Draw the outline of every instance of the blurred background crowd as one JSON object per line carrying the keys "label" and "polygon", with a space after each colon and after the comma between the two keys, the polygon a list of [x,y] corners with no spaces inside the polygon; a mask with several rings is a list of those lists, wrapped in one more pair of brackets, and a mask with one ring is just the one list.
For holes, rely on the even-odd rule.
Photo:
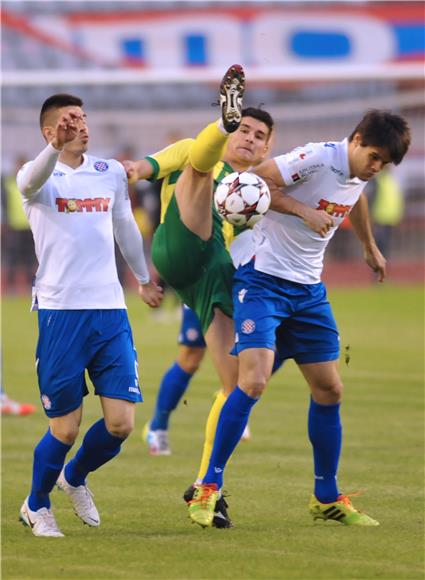
{"label": "blurred background crowd", "polygon": [[[2,2],[2,132],[3,136],[1,189],[2,219],[2,292],[27,294],[37,266],[30,232],[14,179],[18,168],[42,149],[43,142],[36,122],[42,101],[55,92],[70,92],[83,98],[91,132],[90,152],[108,158],[139,159],[183,137],[194,137],[204,124],[216,117],[217,83],[225,69],[233,62],[241,62],[247,69],[246,105],[266,107],[277,123],[273,149],[275,155],[311,141],[340,140],[349,134],[367,108],[387,108],[407,116],[413,131],[413,145],[402,166],[385,172],[367,186],[377,243],[390,261],[390,277],[403,282],[423,280],[423,262],[425,219],[424,190],[424,89],[423,66],[425,43],[422,2],[366,2],[134,2],[120,1],[90,2],[6,1]],[[331,242],[325,274],[328,282],[371,282],[348,222]],[[159,184],[141,182],[130,188],[133,210],[149,251],[149,242],[159,221]],[[131,278],[118,254],[119,275],[126,287],[131,285]]]}

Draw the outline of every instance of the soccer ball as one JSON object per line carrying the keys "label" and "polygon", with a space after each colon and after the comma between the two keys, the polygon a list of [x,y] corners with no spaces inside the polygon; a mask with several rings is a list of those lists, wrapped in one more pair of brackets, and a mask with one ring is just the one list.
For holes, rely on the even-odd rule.
{"label": "soccer ball", "polygon": [[222,218],[235,226],[244,226],[253,227],[263,216],[269,208],[271,199],[269,189],[265,181],[255,174],[248,172],[234,172],[224,177],[216,189],[214,196],[215,207]]}

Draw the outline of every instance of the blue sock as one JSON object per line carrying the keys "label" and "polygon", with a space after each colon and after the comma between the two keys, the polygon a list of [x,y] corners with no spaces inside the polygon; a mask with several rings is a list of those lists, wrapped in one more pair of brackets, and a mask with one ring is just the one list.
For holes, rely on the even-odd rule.
{"label": "blue sock", "polygon": [[88,473],[94,471],[107,462],[114,458],[119,452],[124,439],[112,435],[106,428],[104,419],[102,418],[91,427],[85,435],[81,446],[72,460],[65,466],[65,477],[68,483],[75,487],[84,484]]}
{"label": "blue sock", "polygon": [[50,503],[49,494],[52,490],[63,467],[66,455],[72,446],[63,443],[53,436],[49,430],[40,441],[34,450],[32,486],[28,502],[31,510],[36,511],[44,507],[50,508]]}
{"label": "blue sock", "polygon": [[217,427],[214,444],[207,472],[204,478],[204,483],[216,483],[219,489],[223,486],[223,471],[227,462],[237,445],[247,424],[252,407],[258,400],[251,397],[246,394],[237,386],[234,391],[229,395],[221,411]]}
{"label": "blue sock", "polygon": [[181,368],[176,361],[164,375],[159,388],[157,399],[155,412],[150,425],[151,430],[168,430],[169,417],[171,413],[177,406],[181,398],[186,390],[193,375],[188,373]]}
{"label": "blue sock", "polygon": [[317,403],[311,398],[308,420],[308,427],[309,437],[313,447],[315,478],[315,487],[314,491],[317,499],[323,503],[335,502],[339,494],[337,483],[337,472],[341,450],[342,438],[342,428],[340,418],[340,404],[326,405],[322,405]]}

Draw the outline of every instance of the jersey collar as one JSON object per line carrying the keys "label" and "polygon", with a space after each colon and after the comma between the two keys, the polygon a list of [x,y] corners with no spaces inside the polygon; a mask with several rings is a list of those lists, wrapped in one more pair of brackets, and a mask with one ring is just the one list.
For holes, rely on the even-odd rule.
{"label": "jersey collar", "polygon": [[87,154],[83,154],[83,162],[78,167],[74,169],[68,165],[60,161],[57,161],[56,166],[60,167],[61,170],[65,172],[70,174],[78,171],[82,169],[86,169],[88,165],[89,161]]}
{"label": "jersey collar", "polygon": [[348,154],[348,138],[344,138],[340,143],[341,147],[340,148],[340,161],[342,170],[344,174],[344,183],[352,185],[358,185],[366,182],[364,182],[357,177],[350,178],[350,172]]}

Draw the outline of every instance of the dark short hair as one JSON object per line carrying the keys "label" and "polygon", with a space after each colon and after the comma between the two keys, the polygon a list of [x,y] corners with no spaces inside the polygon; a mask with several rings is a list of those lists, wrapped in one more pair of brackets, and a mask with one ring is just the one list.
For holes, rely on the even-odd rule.
{"label": "dark short hair", "polygon": [[251,107],[247,107],[242,110],[242,118],[248,116],[253,118],[264,123],[268,127],[270,132],[270,136],[273,130],[274,122],[272,116],[266,111],[260,108]]}
{"label": "dark short hair", "polygon": [[399,115],[394,114],[389,111],[372,109],[368,111],[349,137],[349,141],[352,141],[356,133],[361,134],[361,146],[373,146],[387,149],[390,155],[391,160],[396,166],[401,162],[410,145],[411,139],[411,135],[409,126],[406,120]]}
{"label": "dark short hair", "polygon": [[50,97],[45,100],[41,108],[40,115],[40,127],[43,128],[46,115],[51,110],[69,106],[74,106],[83,107],[83,101],[78,97],[69,94],[61,93],[50,96]]}

